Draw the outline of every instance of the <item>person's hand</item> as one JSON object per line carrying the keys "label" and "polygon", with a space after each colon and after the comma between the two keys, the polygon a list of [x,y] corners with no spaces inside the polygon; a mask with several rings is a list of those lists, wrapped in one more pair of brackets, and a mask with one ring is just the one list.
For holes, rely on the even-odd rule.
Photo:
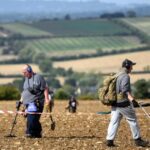
{"label": "person's hand", "polygon": [[21,101],[16,101],[16,107],[17,111],[18,111],[22,103]]}
{"label": "person's hand", "polygon": [[23,116],[26,118],[27,116],[27,111],[25,106],[23,106],[21,111]]}
{"label": "person's hand", "polygon": [[139,107],[139,103],[135,100],[132,100],[132,103],[134,107]]}
{"label": "person's hand", "polygon": [[47,113],[51,112],[50,107],[50,101],[49,103],[45,103],[44,106],[44,112],[49,112]]}

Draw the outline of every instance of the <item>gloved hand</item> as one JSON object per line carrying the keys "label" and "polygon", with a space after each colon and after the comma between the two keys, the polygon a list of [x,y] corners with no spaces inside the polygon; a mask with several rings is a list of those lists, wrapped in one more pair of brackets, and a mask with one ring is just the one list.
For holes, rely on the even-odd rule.
{"label": "gloved hand", "polygon": [[44,108],[44,112],[49,112],[47,113],[51,112],[50,105],[50,103],[45,103]]}
{"label": "gloved hand", "polygon": [[132,103],[134,107],[139,107],[139,103],[135,100],[132,100]]}
{"label": "gloved hand", "polygon": [[18,111],[22,103],[21,101],[17,101],[16,104],[16,108]]}
{"label": "gloved hand", "polygon": [[23,106],[21,110],[22,114],[26,119],[27,115],[26,111],[27,111],[25,106]]}

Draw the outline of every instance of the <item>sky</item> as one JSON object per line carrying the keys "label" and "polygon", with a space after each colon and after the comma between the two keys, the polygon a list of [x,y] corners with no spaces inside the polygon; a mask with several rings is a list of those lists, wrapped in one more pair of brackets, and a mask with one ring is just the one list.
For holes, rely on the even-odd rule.
{"label": "sky", "polygon": [[[150,4],[150,0],[97,0],[97,1],[106,2],[106,3],[110,3],[110,2],[117,3],[117,4],[131,4],[131,3],[138,3],[138,4],[143,4],[144,3]],[[66,0],[66,1],[89,1],[89,0]],[[63,0],[60,0],[60,1],[63,1]],[[92,0],[90,0],[91,2]],[[47,0],[48,1],[48,0]],[[49,1],[50,1],[50,0]],[[65,1],[65,0],[64,1]],[[94,1],[94,0],[93,0]]]}
{"label": "sky", "polygon": [[129,3],[127,4],[134,3],[139,3],[140,4],[145,3],[150,4],[150,0],[101,0],[99,1],[108,2],[120,3],[124,4],[122,3]]}

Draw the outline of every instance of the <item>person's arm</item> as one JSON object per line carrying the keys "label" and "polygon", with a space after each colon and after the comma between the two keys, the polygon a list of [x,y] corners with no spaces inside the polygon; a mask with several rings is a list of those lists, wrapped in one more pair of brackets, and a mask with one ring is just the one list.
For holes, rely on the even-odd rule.
{"label": "person's arm", "polygon": [[50,103],[49,94],[49,90],[47,86],[44,91],[45,101],[46,104],[49,104]]}
{"label": "person's arm", "polygon": [[134,98],[131,94],[132,93],[128,92],[126,93],[129,101],[131,102],[135,99]]}
{"label": "person's arm", "polygon": [[46,87],[44,91],[45,100],[44,105],[44,111],[50,113],[51,111],[51,102],[50,104],[51,100],[49,98],[49,89],[46,85]]}

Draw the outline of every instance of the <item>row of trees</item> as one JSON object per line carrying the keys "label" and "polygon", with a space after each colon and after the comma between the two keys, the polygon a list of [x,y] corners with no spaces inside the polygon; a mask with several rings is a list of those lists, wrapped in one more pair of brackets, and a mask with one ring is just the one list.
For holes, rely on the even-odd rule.
{"label": "row of trees", "polygon": [[[126,13],[122,12],[118,12],[108,13],[104,13],[100,15],[100,18],[110,18],[108,19],[113,18],[121,18],[128,17],[132,18],[137,16],[135,11],[131,10],[127,11]],[[64,16],[64,20],[71,20],[72,18],[70,14],[67,14]],[[58,18],[54,18],[53,20],[60,20]],[[95,17],[90,17],[92,19]],[[47,20],[49,19],[44,19]],[[89,20],[89,17],[88,18]]]}
{"label": "row of trees", "polygon": [[[93,82],[92,81],[92,86],[90,82],[94,79],[90,79],[90,81],[88,84],[87,81],[89,78],[93,78],[88,76],[85,80],[80,79],[80,82],[78,86],[78,90],[74,85],[73,87],[73,83],[77,83],[75,82],[67,79],[65,82],[65,84],[59,88],[56,89],[55,94],[55,99],[61,99],[59,100],[67,99],[71,96],[69,95],[77,94],[78,98],[78,99],[82,99],[86,100],[86,99],[90,100],[94,99],[98,99],[97,90],[98,90],[98,86],[99,82],[94,85],[93,87]],[[15,100],[20,99],[20,95],[22,87],[23,80],[17,80],[12,83],[14,84],[2,85],[0,87],[0,100]],[[142,79],[140,80],[139,80],[133,84],[133,93],[136,99],[143,99],[150,98],[150,80],[148,81]],[[68,82],[69,80],[69,84]],[[18,88],[19,86],[19,90]],[[97,88],[95,88],[96,86]]]}

